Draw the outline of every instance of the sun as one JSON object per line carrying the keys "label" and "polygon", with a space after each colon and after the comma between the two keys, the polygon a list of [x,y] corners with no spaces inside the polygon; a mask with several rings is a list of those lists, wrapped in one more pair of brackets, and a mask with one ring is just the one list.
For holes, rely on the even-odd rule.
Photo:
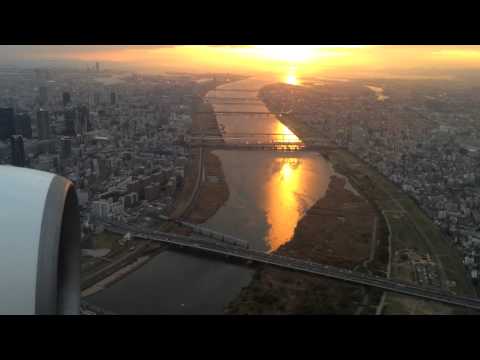
{"label": "sun", "polygon": [[300,85],[300,82],[298,78],[297,79],[296,67],[290,67],[289,71],[283,79],[282,81],[287,84],[292,85],[296,85],[294,86]]}
{"label": "sun", "polygon": [[315,51],[318,47],[318,45],[255,45],[255,49],[259,50],[260,54],[271,59],[278,60],[288,61],[293,62],[304,62],[309,60],[313,58],[315,54]]}
{"label": "sun", "polygon": [[293,74],[289,74],[286,79],[285,82],[286,84],[293,85],[298,85],[299,83],[297,77]]}

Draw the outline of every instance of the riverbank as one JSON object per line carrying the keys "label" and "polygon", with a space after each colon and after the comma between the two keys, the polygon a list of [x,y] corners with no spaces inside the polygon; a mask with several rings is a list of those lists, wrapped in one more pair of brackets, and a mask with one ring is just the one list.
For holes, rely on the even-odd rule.
{"label": "riverbank", "polygon": [[[348,189],[347,180],[339,176],[333,175],[327,192],[306,214],[297,225],[293,238],[279,248],[273,253],[349,269],[359,268],[371,257],[371,240],[377,245],[385,235],[384,229],[375,224],[376,211],[367,200]],[[354,313],[364,300],[365,293],[363,287],[305,274],[283,270],[267,266],[261,266],[257,271],[250,285],[243,289],[237,299],[228,305],[226,312],[230,314],[345,314]],[[370,300],[366,307],[365,312],[375,313],[373,307],[369,309],[368,304],[377,302],[382,294],[370,294]],[[374,255],[375,265],[380,266],[380,256]]]}
{"label": "riverbank", "polygon": [[198,193],[196,200],[191,207],[183,217],[188,222],[199,224],[203,223],[216,213],[220,207],[226,203],[229,197],[229,191],[220,161],[218,157],[209,150],[206,152],[201,180]]}
{"label": "riverbank", "polygon": [[[229,196],[228,186],[225,180],[220,160],[210,149],[192,148],[191,151],[192,156],[190,161],[190,165],[185,177],[184,186],[177,198],[174,211],[169,215],[174,218],[179,218],[187,222],[198,224],[203,223],[216,213],[219,208],[225,204]],[[202,101],[195,104],[192,116],[192,133],[207,133],[221,135],[214,110],[211,104],[206,103]],[[163,230],[184,234],[191,232],[187,229],[170,223],[164,225]]]}
{"label": "riverbank", "polygon": [[85,298],[98,292],[120,280],[129,273],[135,270],[150,260],[156,255],[166,248],[164,245],[145,241],[138,241],[133,251],[129,251],[130,245],[125,245],[113,254],[105,258],[97,259],[97,264],[102,264],[102,266],[95,266],[87,270],[82,270],[81,289],[81,296]]}

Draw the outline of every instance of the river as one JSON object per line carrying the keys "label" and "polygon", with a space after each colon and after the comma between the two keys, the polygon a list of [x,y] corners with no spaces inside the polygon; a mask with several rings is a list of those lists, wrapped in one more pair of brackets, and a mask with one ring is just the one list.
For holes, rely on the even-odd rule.
{"label": "river", "polygon": [[389,97],[384,95],[384,91],[383,88],[379,87],[366,85],[367,88],[374,92],[377,96],[377,100],[379,101],[383,101],[389,98]]}
{"label": "river", "polygon": [[[286,153],[245,150],[215,150],[215,154],[219,157],[229,188],[230,196],[222,208],[204,224],[208,227],[247,240],[253,248],[266,251],[273,251],[291,239],[298,222],[308,209],[326,193],[333,171],[329,163],[317,153],[310,152]],[[160,254],[142,267],[111,286],[87,298],[91,303],[117,313],[140,314],[221,314],[225,306],[236,297],[242,288],[248,285],[253,275],[253,270],[243,266],[209,258],[168,251]],[[300,141],[297,137],[274,116],[254,116],[247,114],[217,115],[217,120],[225,132],[226,138],[234,134],[241,134],[243,140],[258,141],[257,133],[274,135],[262,135],[277,141]],[[207,97],[223,100],[223,104],[213,104],[216,111],[231,112],[269,112],[257,97],[257,91],[270,82],[257,79],[248,79],[225,85],[208,93]]]}

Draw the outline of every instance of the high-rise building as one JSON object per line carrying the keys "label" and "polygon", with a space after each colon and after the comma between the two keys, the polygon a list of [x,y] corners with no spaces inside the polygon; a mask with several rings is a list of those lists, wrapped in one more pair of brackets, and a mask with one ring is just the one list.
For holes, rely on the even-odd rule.
{"label": "high-rise building", "polygon": [[32,124],[31,117],[26,113],[22,113],[20,114],[16,114],[15,117],[15,133],[21,135],[25,138],[32,139]]}
{"label": "high-rise building", "polygon": [[0,108],[0,140],[2,140],[6,141],[10,136],[14,135],[15,131],[15,124],[14,113],[13,108]]}
{"label": "high-rise building", "polygon": [[49,115],[48,111],[44,110],[45,109],[40,109],[37,113],[37,121],[38,137],[40,140],[44,140],[49,139],[51,135],[50,126],[50,122]]}
{"label": "high-rise building", "polygon": [[76,134],[76,130],[78,129],[77,118],[77,114],[75,109],[73,108],[69,108],[65,110],[65,128],[64,135],[71,136],[75,136]]}
{"label": "high-rise building", "polygon": [[38,82],[41,78],[41,70],[39,69],[34,69],[35,77],[35,78]]}
{"label": "high-rise building", "polygon": [[110,99],[111,105],[115,105],[116,103],[116,96],[115,92],[112,91],[110,95]]}
{"label": "high-rise building", "polygon": [[70,137],[62,137],[61,140],[61,150],[62,158],[65,158],[63,159],[70,157],[72,150],[72,138]]}
{"label": "high-rise building", "polygon": [[55,170],[56,173],[60,173],[62,172],[62,168],[61,163],[59,160],[58,156],[54,156],[53,158],[52,156],[52,165]]}
{"label": "high-rise building", "polygon": [[13,135],[10,137],[11,151],[11,162],[12,166],[25,167],[26,164],[25,153],[23,138],[21,135]]}
{"label": "high-rise building", "polygon": [[85,134],[89,129],[90,115],[88,106],[83,105],[78,107],[77,111],[77,115],[79,123],[80,129],[80,134]]}
{"label": "high-rise building", "polygon": [[111,207],[112,209],[111,203],[105,200],[99,200],[97,201],[93,201],[92,204],[92,212],[94,216],[101,218],[107,218],[110,216],[111,212]]}
{"label": "high-rise building", "polygon": [[62,96],[63,104],[64,107],[71,103],[71,96],[69,92],[63,92]]}
{"label": "high-rise building", "polygon": [[100,66],[99,62],[96,62],[95,66],[97,74],[99,71],[100,73]]}
{"label": "high-rise building", "polygon": [[100,104],[100,93],[96,92],[95,92],[93,96],[93,100],[94,106],[99,106]]}
{"label": "high-rise building", "polygon": [[46,105],[48,101],[48,97],[47,88],[45,85],[43,85],[39,87],[39,89],[38,102],[40,106],[44,106]]}

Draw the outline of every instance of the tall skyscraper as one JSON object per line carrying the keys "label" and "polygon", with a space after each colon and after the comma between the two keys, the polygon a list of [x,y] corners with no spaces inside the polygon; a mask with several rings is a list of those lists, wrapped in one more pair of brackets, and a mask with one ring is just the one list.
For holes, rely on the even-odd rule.
{"label": "tall skyscraper", "polygon": [[49,139],[51,135],[50,128],[50,122],[49,115],[48,111],[44,110],[45,109],[40,109],[37,113],[37,123],[38,137],[40,140],[44,140]]}
{"label": "tall skyscraper", "polygon": [[78,125],[77,114],[75,109],[73,108],[69,108],[65,110],[65,128],[64,135],[69,136],[75,136],[79,127]]}
{"label": "tall skyscraper", "polygon": [[41,78],[41,70],[39,69],[34,69],[35,77],[35,78],[38,82]]}
{"label": "tall skyscraper", "polygon": [[39,89],[38,102],[40,106],[44,106],[47,104],[48,100],[48,96],[47,87],[44,85],[43,85],[39,87]]}
{"label": "tall skyscraper", "polygon": [[71,96],[69,92],[63,92],[62,96],[63,104],[64,107],[71,103]]}
{"label": "tall skyscraper", "polygon": [[15,114],[15,127],[16,129],[15,134],[17,134],[21,135],[25,138],[32,139],[32,122],[30,116],[26,113]]}
{"label": "tall skyscraper", "polygon": [[110,95],[111,105],[115,105],[116,103],[116,96],[115,92],[112,91]]}
{"label": "tall skyscraper", "polygon": [[100,104],[100,93],[96,92],[95,92],[93,96],[93,100],[94,106],[99,106]]}
{"label": "tall skyscraper", "polygon": [[70,157],[72,149],[72,138],[70,137],[62,137],[61,140],[61,154],[63,159]]}
{"label": "tall skyscraper", "polygon": [[100,72],[100,66],[99,62],[96,62],[95,66],[97,74],[98,73]]}
{"label": "tall skyscraper", "polygon": [[0,108],[0,140],[2,140],[6,141],[10,136],[14,135],[15,131],[15,124],[14,113],[13,108]]}
{"label": "tall skyscraper", "polygon": [[88,106],[82,105],[78,107],[77,112],[80,128],[80,134],[84,134],[88,131],[89,127],[89,121],[90,121],[89,117],[90,115]]}
{"label": "tall skyscraper", "polygon": [[11,162],[12,166],[25,167],[26,164],[25,153],[23,138],[21,135],[13,135],[10,137],[11,151]]}

